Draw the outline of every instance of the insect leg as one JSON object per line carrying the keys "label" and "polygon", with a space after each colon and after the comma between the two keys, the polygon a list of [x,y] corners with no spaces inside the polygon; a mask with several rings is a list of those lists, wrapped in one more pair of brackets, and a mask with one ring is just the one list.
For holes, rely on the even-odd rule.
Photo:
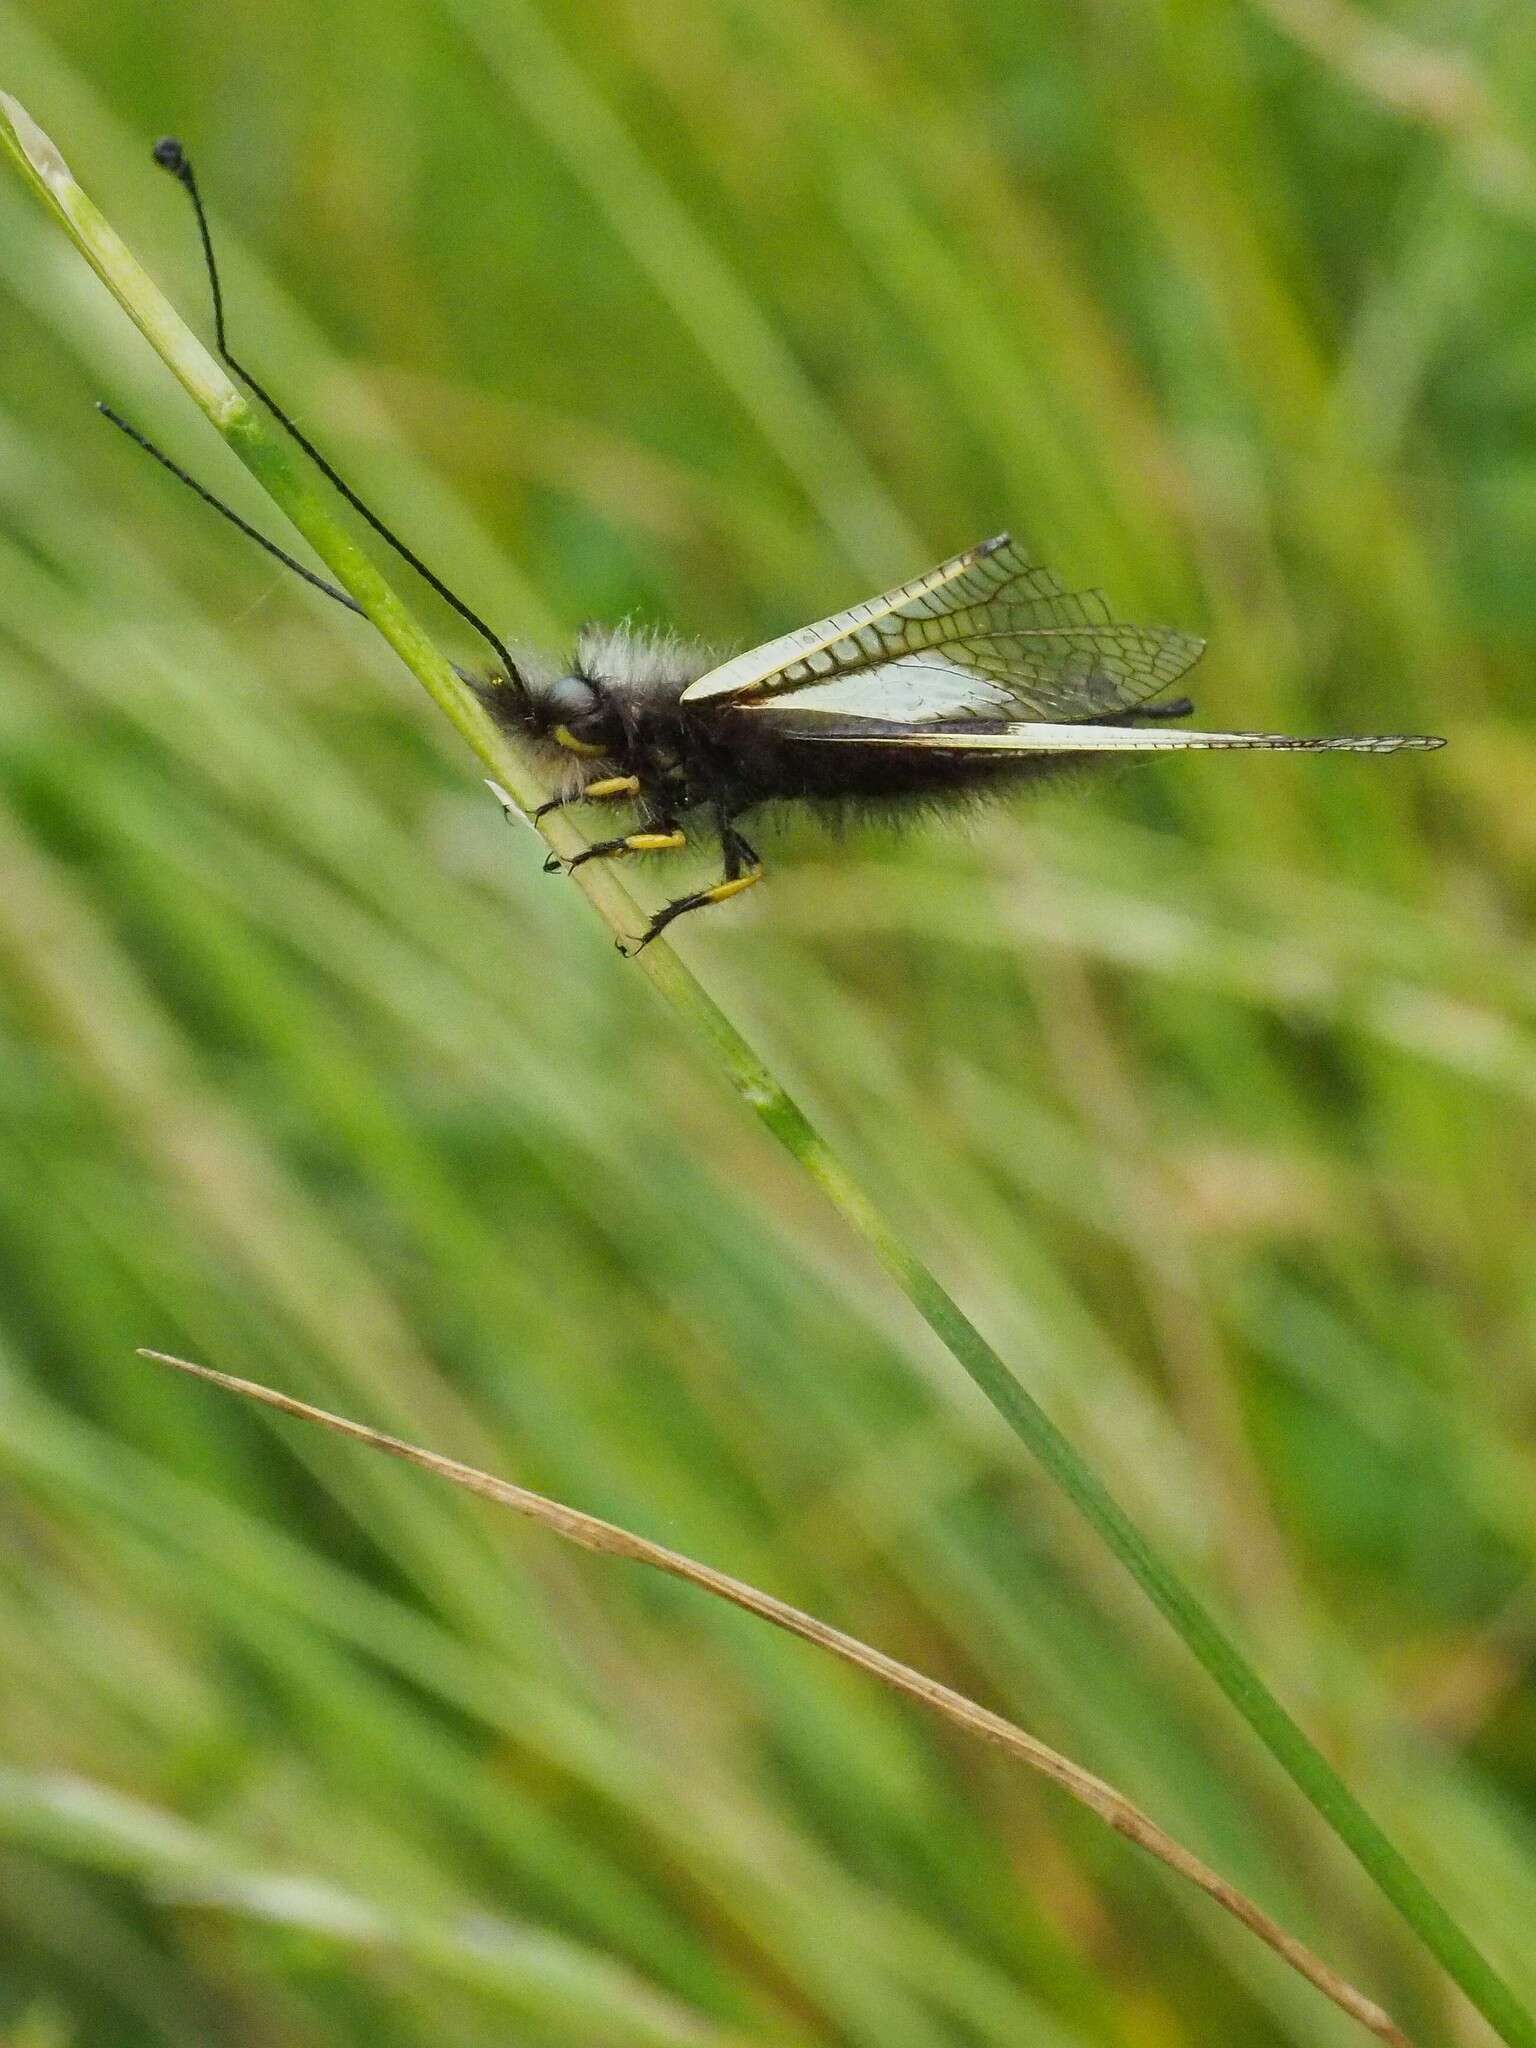
{"label": "insect leg", "polygon": [[596,843],[586,848],[564,864],[567,873],[593,859],[613,858],[631,854],[680,850],[686,845],[686,835],[679,829],[659,821],[657,829],[645,829]]}
{"label": "insect leg", "polygon": [[761,874],[762,866],[760,857],[740,833],[729,822],[722,825],[722,837],[725,853],[726,879],[733,880],[741,873],[754,868]]}
{"label": "insect leg", "polygon": [[753,886],[763,878],[764,868],[755,851],[733,826],[722,818],[721,831],[725,873],[721,881],[709,888],[674,900],[655,913],[644,935],[629,951],[630,957],[639,952],[681,915],[729,900]]}
{"label": "insect leg", "polygon": [[552,798],[539,805],[531,815],[537,820],[554,811],[575,804],[593,801],[617,800],[639,796],[641,789],[640,777],[632,775],[599,778],[568,794]]}
{"label": "insect leg", "polygon": [[544,863],[545,872],[569,872],[592,859],[608,859],[627,855],[679,850],[686,845],[686,837],[665,805],[644,789],[638,777],[611,777],[574,794],[572,801],[591,796],[595,790],[616,799],[636,794],[641,811],[636,830],[594,843],[567,861],[552,853]]}

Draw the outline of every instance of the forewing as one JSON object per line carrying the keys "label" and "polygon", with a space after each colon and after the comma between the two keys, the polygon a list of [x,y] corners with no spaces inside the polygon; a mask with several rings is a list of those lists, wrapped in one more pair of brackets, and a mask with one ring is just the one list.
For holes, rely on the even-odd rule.
{"label": "forewing", "polygon": [[1004,534],[942,564],[926,577],[733,659],[689,687],[684,700],[730,699],[745,707],[771,699],[777,707],[821,714],[913,721],[966,718],[1068,720],[1105,717],[1149,700],[1178,680],[1198,658],[1204,643],[1191,635],[1116,622],[1100,592],[1070,592]]}
{"label": "forewing", "polygon": [[920,578],[737,655],[691,684],[683,694],[683,702],[730,699],[788,689],[800,682],[829,676],[892,658],[906,649],[893,620],[920,616],[923,607],[938,606],[946,589],[959,585],[990,556],[1011,547],[1009,536],[1003,533],[944,562]]}

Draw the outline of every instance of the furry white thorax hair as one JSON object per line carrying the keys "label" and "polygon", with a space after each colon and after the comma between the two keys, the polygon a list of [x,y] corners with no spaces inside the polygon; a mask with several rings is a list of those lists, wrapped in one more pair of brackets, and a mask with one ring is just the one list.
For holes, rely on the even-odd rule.
{"label": "furry white thorax hair", "polygon": [[592,623],[583,627],[576,638],[575,659],[576,671],[618,692],[636,698],[675,699],[682,689],[715,666],[718,658],[711,650],[665,629],[633,626],[626,623],[615,626]]}

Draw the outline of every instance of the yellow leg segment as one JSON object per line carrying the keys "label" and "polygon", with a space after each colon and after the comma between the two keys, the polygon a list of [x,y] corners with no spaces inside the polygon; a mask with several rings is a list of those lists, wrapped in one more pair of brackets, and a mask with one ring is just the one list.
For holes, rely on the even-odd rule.
{"label": "yellow leg segment", "polygon": [[641,785],[638,776],[628,775],[601,778],[591,781],[578,790],[550,798],[536,808],[533,814],[535,821],[555,811],[588,801],[618,800],[638,796]]}
{"label": "yellow leg segment", "polygon": [[688,844],[682,831],[674,829],[669,831],[643,831],[599,842],[587,848],[565,863],[553,854],[545,862],[546,872],[554,872],[563,866],[568,871],[593,859],[608,859],[626,855],[678,850]]}
{"label": "yellow leg segment", "polygon": [[701,893],[701,903],[717,903],[725,901],[752,887],[763,878],[764,868],[758,864],[740,876],[722,882]]}
{"label": "yellow leg segment", "polygon": [[686,836],[680,831],[668,832],[643,832],[627,835],[621,843],[622,849],[633,852],[650,852],[680,849],[686,845]]}

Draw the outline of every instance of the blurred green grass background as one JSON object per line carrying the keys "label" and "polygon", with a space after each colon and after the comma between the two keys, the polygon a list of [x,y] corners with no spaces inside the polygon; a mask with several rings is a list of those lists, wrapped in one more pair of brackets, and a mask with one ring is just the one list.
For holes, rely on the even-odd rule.
{"label": "blurred green grass background", "polygon": [[[1003,524],[1126,612],[1210,633],[1196,694],[1210,724],[1448,732],[1452,748],[1419,762],[1195,760],[909,836],[776,837],[772,886],[679,942],[881,1192],[901,1225],[1190,1576],[1519,1988],[1536,1997],[1536,1600],[1532,721],[1536,22],[1524,6],[1355,8],[1327,0],[925,7],[912,0],[324,0],[0,3],[4,75],[159,278],[203,318],[192,228],[147,148],[167,128],[188,141],[221,232],[236,343],[415,541],[510,635],[561,644],[584,617],[633,614],[741,645],[848,602]],[[166,1380],[131,1354],[151,1342],[322,1400],[698,1552],[996,1704],[1127,1790],[1435,2044],[1488,2038],[942,1356],[480,788],[466,755],[370,635],[247,550],[95,419],[103,395],[269,528],[270,514],[26,196],[6,181],[0,200],[0,2017],[7,2048],[195,2042],[1140,2047],[1358,2039],[1246,1936],[1051,1791],[742,1617],[551,1545],[424,1480]]]}

